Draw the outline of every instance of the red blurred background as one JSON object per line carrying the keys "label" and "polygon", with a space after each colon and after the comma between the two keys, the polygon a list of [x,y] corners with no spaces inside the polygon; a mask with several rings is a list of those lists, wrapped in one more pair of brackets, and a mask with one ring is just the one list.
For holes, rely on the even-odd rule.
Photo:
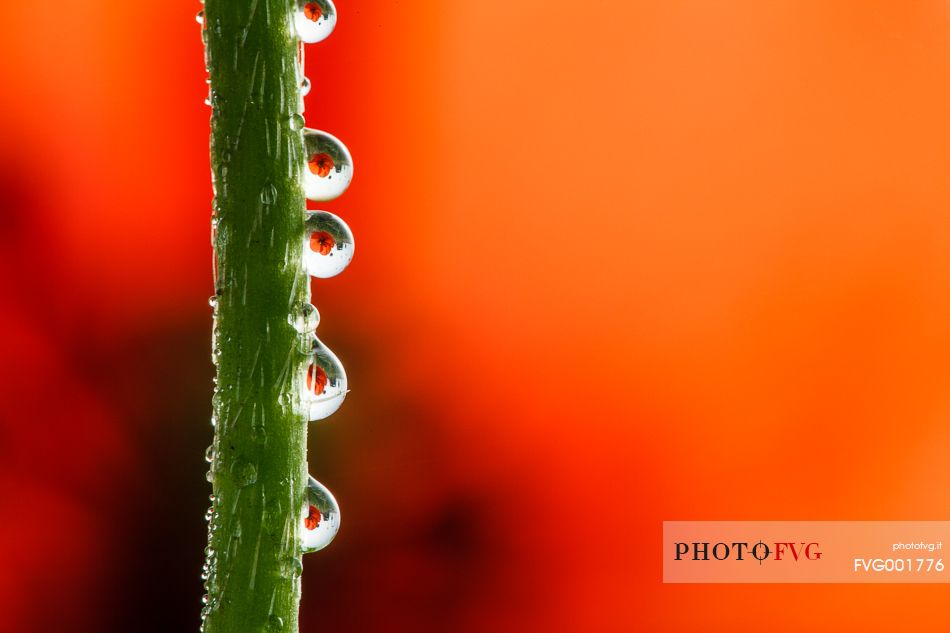
{"label": "red blurred background", "polygon": [[[341,22],[331,39],[308,49],[307,121],[347,141],[358,173],[349,193],[326,207],[347,219],[360,252],[345,275],[313,285],[324,339],[344,361],[354,390],[341,412],[311,431],[310,470],[336,492],[346,518],[335,545],[305,561],[302,631],[945,631],[950,623],[941,586],[664,586],[659,579],[663,519],[947,519],[950,390],[950,4],[942,0],[612,1],[520,0],[501,5],[337,0]],[[48,17],[30,3],[10,3],[0,26],[0,350],[0,557],[0,631],[196,631],[207,500],[203,453],[211,438],[210,293],[208,122],[201,48],[194,0],[147,5],[91,0]]]}

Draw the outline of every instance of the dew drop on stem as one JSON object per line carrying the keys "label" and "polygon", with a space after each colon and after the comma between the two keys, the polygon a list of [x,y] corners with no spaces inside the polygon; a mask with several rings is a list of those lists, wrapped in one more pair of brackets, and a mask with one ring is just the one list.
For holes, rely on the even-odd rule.
{"label": "dew drop on stem", "polygon": [[237,459],[232,465],[231,469],[231,474],[234,484],[239,487],[245,487],[256,483],[258,475],[256,465],[243,459]]}
{"label": "dew drop on stem", "polygon": [[277,199],[277,190],[273,183],[268,182],[261,188],[260,197],[261,203],[267,205],[271,205],[275,203]]}
{"label": "dew drop on stem", "polygon": [[337,198],[348,188],[353,176],[353,163],[349,151],[339,139],[328,133],[310,128],[303,128],[306,163],[303,184],[306,197],[313,201],[328,201]]}
{"label": "dew drop on stem", "polygon": [[346,223],[336,215],[323,211],[307,213],[304,252],[304,262],[309,275],[319,278],[330,278],[340,273],[348,266],[354,255],[355,247],[353,235]]}
{"label": "dew drop on stem", "polygon": [[304,117],[300,113],[295,113],[288,118],[288,125],[291,130],[295,131],[299,131],[304,127],[305,123]]}
{"label": "dew drop on stem", "polygon": [[320,320],[320,316],[319,312],[315,306],[308,302],[303,302],[297,306],[293,313],[288,316],[288,321],[295,329],[298,333],[303,334],[311,333],[318,327]]}
{"label": "dew drop on stem", "polygon": [[309,361],[306,365],[303,387],[303,403],[307,409],[309,421],[317,421],[327,418],[340,408],[348,391],[347,377],[343,366],[335,354],[314,335],[310,338]]}
{"label": "dew drop on stem", "polygon": [[295,26],[302,43],[317,43],[327,38],[334,30],[337,20],[337,13],[334,4],[329,0],[297,0],[297,6],[294,17]]}
{"label": "dew drop on stem", "polygon": [[340,528],[340,511],[336,500],[327,488],[311,476],[308,479],[306,498],[302,511],[300,529],[302,548],[305,553],[321,550],[332,542]]}

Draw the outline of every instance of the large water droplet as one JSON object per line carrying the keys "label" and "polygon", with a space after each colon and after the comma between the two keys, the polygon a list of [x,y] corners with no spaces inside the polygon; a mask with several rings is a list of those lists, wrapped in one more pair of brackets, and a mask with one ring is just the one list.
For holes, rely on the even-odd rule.
{"label": "large water droplet", "polygon": [[303,404],[308,408],[308,421],[316,421],[324,419],[339,409],[347,393],[347,378],[344,368],[334,353],[313,335],[310,353],[310,362],[307,367],[304,384]]}
{"label": "large water droplet", "polygon": [[307,163],[304,173],[304,190],[307,198],[314,201],[327,201],[337,198],[348,188],[353,176],[353,167],[351,155],[341,141],[328,133],[316,129],[304,128],[304,139]]}
{"label": "large water droplet", "polygon": [[348,266],[354,255],[355,245],[352,233],[346,223],[336,215],[323,211],[309,212],[306,221],[306,234],[304,249],[304,262],[309,275],[319,278],[330,278],[340,273]]}
{"label": "large water droplet", "polygon": [[298,333],[303,334],[311,333],[318,327],[320,319],[320,315],[316,307],[310,303],[300,303],[293,313],[288,316],[289,323],[295,328]]}
{"label": "large water droplet", "polygon": [[308,479],[306,498],[301,518],[301,534],[302,548],[305,553],[321,550],[331,543],[338,532],[340,525],[340,512],[339,507],[335,499],[328,489],[311,476]]}
{"label": "large water droplet", "polygon": [[332,33],[337,21],[337,14],[334,4],[329,0],[314,0],[308,1],[298,0],[295,15],[295,24],[298,36],[304,43],[315,43],[324,40]]}

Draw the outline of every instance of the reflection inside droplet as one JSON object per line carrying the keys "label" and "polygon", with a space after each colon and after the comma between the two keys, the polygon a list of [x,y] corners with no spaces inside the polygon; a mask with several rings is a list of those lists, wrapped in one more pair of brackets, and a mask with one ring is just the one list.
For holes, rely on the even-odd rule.
{"label": "reflection inside droplet", "polygon": [[295,24],[298,36],[304,43],[314,43],[319,42],[327,38],[335,28],[337,20],[337,14],[334,4],[329,0],[314,0],[304,1],[298,0],[295,16]]}
{"label": "reflection inside droplet", "polygon": [[328,489],[311,476],[308,479],[306,499],[302,511],[300,532],[303,552],[313,552],[324,548],[331,543],[339,530],[340,524],[340,514],[339,507],[335,499]]}
{"label": "reflection inside droplet", "polygon": [[308,353],[310,362],[306,365],[306,371],[303,382],[304,386],[303,403],[307,410],[309,421],[318,421],[326,418],[338,410],[346,396],[347,390],[347,379],[344,368],[335,354],[314,335],[311,338],[310,349]]}
{"label": "reflection inside droplet", "polygon": [[319,278],[330,278],[342,272],[352,260],[355,250],[355,245],[352,233],[346,223],[336,215],[325,211],[308,212],[306,223],[306,235],[304,249],[304,263],[309,275]]}
{"label": "reflection inside droplet", "polygon": [[304,139],[307,162],[307,166],[304,170],[304,190],[307,198],[314,201],[328,201],[336,198],[344,192],[351,182],[353,173],[352,159],[348,150],[337,138],[323,131],[308,128],[304,128]]}

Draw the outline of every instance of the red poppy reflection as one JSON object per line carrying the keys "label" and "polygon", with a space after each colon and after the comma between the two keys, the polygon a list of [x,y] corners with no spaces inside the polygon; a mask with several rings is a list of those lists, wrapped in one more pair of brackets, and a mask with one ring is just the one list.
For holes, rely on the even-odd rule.
{"label": "red poppy reflection", "polygon": [[307,388],[310,391],[315,395],[319,395],[323,394],[328,381],[327,375],[323,368],[318,366],[319,365],[311,364],[308,370],[306,382]]}
{"label": "red poppy reflection", "polygon": [[313,251],[321,255],[325,256],[330,254],[336,242],[328,232],[318,231],[311,234],[310,241],[310,246]]}
{"label": "red poppy reflection", "polygon": [[334,166],[334,162],[328,153],[318,153],[312,155],[308,162],[308,166],[311,172],[321,178],[327,177]]}

